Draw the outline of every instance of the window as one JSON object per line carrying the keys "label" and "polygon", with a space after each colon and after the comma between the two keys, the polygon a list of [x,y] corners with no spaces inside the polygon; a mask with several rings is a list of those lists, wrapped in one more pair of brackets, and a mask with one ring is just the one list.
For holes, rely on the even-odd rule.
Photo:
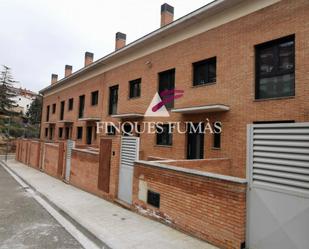
{"label": "window", "polygon": [[78,117],[81,118],[83,118],[84,114],[85,97],[85,95],[82,95],[80,96],[79,97],[79,113]]}
{"label": "window", "polygon": [[53,127],[50,127],[49,130],[49,139],[52,140],[53,138],[53,131],[54,131]]}
{"label": "window", "polygon": [[77,127],[77,139],[82,139],[83,133],[83,127]]}
{"label": "window", "polygon": [[118,85],[116,85],[111,87],[110,86],[109,93],[109,113],[110,115],[115,114],[117,113],[118,97]]}
{"label": "window", "polygon": [[159,127],[161,128],[157,127],[157,139],[156,141],[157,145],[166,145],[171,146],[172,144],[172,130],[169,124],[165,124],[161,126]]}
{"label": "window", "polygon": [[48,128],[45,128],[45,138],[49,137],[48,136]]}
{"label": "window", "polygon": [[55,102],[52,106],[52,113],[54,114],[56,111],[56,106]]}
{"label": "window", "polygon": [[148,190],[147,193],[147,203],[155,207],[159,208],[160,206],[160,194],[152,191],[150,190]]}
{"label": "window", "polygon": [[46,114],[46,122],[50,121],[49,120],[50,107],[48,104]]}
{"label": "window", "polygon": [[60,120],[63,120],[64,119],[64,115],[65,101],[61,101],[60,114]]}
{"label": "window", "polygon": [[71,128],[67,127],[65,129],[65,137],[66,139],[70,139],[71,135],[70,137],[70,129]]}
{"label": "window", "polygon": [[216,82],[216,57],[215,57],[208,59],[194,63],[193,64],[193,85],[195,86],[199,85],[203,85]]}
{"label": "window", "polygon": [[108,125],[107,128],[107,135],[115,135],[116,134],[116,130],[114,126],[112,125]]}
{"label": "window", "polygon": [[91,105],[94,106],[98,104],[98,93],[100,92],[97,91],[95,91],[91,93]]}
{"label": "window", "polygon": [[[170,95],[164,96],[161,95],[162,92],[168,90],[174,90],[175,88],[175,69],[172,69],[167,71],[159,73],[159,93],[162,100],[171,98],[171,96]],[[166,109],[170,109],[174,107],[174,102],[172,99],[172,101],[165,104]]]}
{"label": "window", "polygon": [[[221,147],[221,133],[216,133],[219,132],[217,128],[215,126],[213,136],[213,148],[220,149]],[[218,123],[217,124],[218,127],[220,125],[220,127],[222,126]]]}
{"label": "window", "polygon": [[137,127],[136,134],[134,134],[138,137],[140,137],[141,131],[141,125],[138,124]]}
{"label": "window", "polygon": [[129,98],[133,98],[140,97],[141,93],[141,79],[135,79],[137,80],[133,80],[129,82],[129,87],[130,89],[129,94]]}
{"label": "window", "polygon": [[59,128],[58,137],[61,138],[62,138],[63,134],[63,128],[61,127]]}
{"label": "window", "polygon": [[255,47],[256,57],[256,91],[255,93],[256,99],[262,99],[293,96],[295,95],[295,48],[294,35],[283,38],[262,44]]}
{"label": "window", "polygon": [[73,98],[70,98],[68,102],[68,109],[69,111],[73,110],[73,106],[74,100]]}

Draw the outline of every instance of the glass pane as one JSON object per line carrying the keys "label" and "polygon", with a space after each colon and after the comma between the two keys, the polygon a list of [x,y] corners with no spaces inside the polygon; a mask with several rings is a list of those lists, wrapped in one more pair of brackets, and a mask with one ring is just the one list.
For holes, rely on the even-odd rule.
{"label": "glass pane", "polygon": [[290,42],[283,43],[279,45],[279,70],[282,71],[280,72],[294,69],[294,41],[288,41]]}
{"label": "glass pane", "polygon": [[197,65],[195,66],[194,85],[198,85],[207,83],[207,65],[205,64],[199,64],[201,65]]}
{"label": "glass pane", "polygon": [[215,61],[211,63],[209,63],[208,70],[208,82],[215,82],[216,80],[216,63]]}
{"label": "glass pane", "polygon": [[274,71],[275,67],[275,63],[273,51],[273,48],[264,48],[266,49],[261,49],[259,53],[259,70],[261,75],[265,75],[270,74]]}
{"label": "glass pane", "polygon": [[259,98],[273,98],[278,97],[293,96],[295,95],[294,82],[294,74],[286,74],[286,75],[268,78],[264,78],[260,79],[258,92],[259,96]]}

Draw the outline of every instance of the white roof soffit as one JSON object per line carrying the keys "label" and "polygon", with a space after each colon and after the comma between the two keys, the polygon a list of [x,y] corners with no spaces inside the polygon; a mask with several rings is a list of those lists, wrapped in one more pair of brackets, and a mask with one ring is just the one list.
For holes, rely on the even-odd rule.
{"label": "white roof soffit", "polygon": [[79,118],[78,121],[100,121],[101,119],[97,117],[90,117],[86,118]]}
{"label": "white roof soffit", "polygon": [[58,123],[73,123],[73,121],[69,120],[62,120],[58,121]]}
{"label": "white roof soffit", "polygon": [[145,116],[143,114],[133,113],[128,113],[126,114],[117,114],[110,116],[113,118],[141,118]]}
{"label": "white roof soffit", "polygon": [[115,51],[101,58],[87,66],[80,69],[69,76],[60,80],[56,83],[45,88],[40,91],[41,94],[48,91],[48,90],[56,88],[60,86],[64,83],[79,76],[82,73],[94,69],[103,64],[103,65],[134,50],[144,46],[149,43],[159,40],[163,37],[176,32],[183,29],[184,27],[189,26],[197,22],[201,19],[211,16],[215,14],[239,3],[245,0],[216,0],[182,17],[169,24],[150,33],[130,43],[121,49]]}
{"label": "white roof soffit", "polygon": [[216,112],[220,112],[229,111],[230,109],[230,107],[225,105],[220,104],[217,104],[213,105],[209,105],[194,107],[190,107],[173,109],[170,111],[176,113],[189,114],[203,113]]}
{"label": "white roof soffit", "polygon": [[[60,87],[71,80],[78,78],[83,73],[99,68],[101,66],[105,66],[114,61],[135,51],[142,49],[148,45],[161,40],[166,37],[174,34],[185,29],[185,28],[201,22],[206,18],[209,18],[217,14],[221,13],[235,6],[237,12],[231,19],[223,18],[222,23],[215,25],[214,28],[228,22],[278,2],[281,0],[261,0],[257,1],[243,0],[216,0],[180,18],[171,23],[148,34],[130,43],[121,49],[115,51],[101,58],[87,66],[80,69],[69,76],[58,81],[58,82],[43,89],[38,93],[43,94],[51,90]],[[202,32],[208,31],[206,29]]]}

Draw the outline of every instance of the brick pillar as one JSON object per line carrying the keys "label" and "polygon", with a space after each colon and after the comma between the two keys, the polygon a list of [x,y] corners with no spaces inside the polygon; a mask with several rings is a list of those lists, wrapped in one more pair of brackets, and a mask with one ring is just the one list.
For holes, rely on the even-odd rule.
{"label": "brick pillar", "polygon": [[64,166],[64,142],[59,142],[58,151],[58,161],[57,172],[57,176],[60,178],[62,178]]}

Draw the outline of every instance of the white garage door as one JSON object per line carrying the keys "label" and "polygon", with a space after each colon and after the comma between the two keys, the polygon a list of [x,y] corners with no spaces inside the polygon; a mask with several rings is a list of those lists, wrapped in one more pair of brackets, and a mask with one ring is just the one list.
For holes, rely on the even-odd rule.
{"label": "white garage door", "polygon": [[309,249],[309,123],[295,123],[291,124],[278,124],[248,125],[248,147],[247,160],[249,184],[248,188],[247,205],[247,247],[251,249]]}

